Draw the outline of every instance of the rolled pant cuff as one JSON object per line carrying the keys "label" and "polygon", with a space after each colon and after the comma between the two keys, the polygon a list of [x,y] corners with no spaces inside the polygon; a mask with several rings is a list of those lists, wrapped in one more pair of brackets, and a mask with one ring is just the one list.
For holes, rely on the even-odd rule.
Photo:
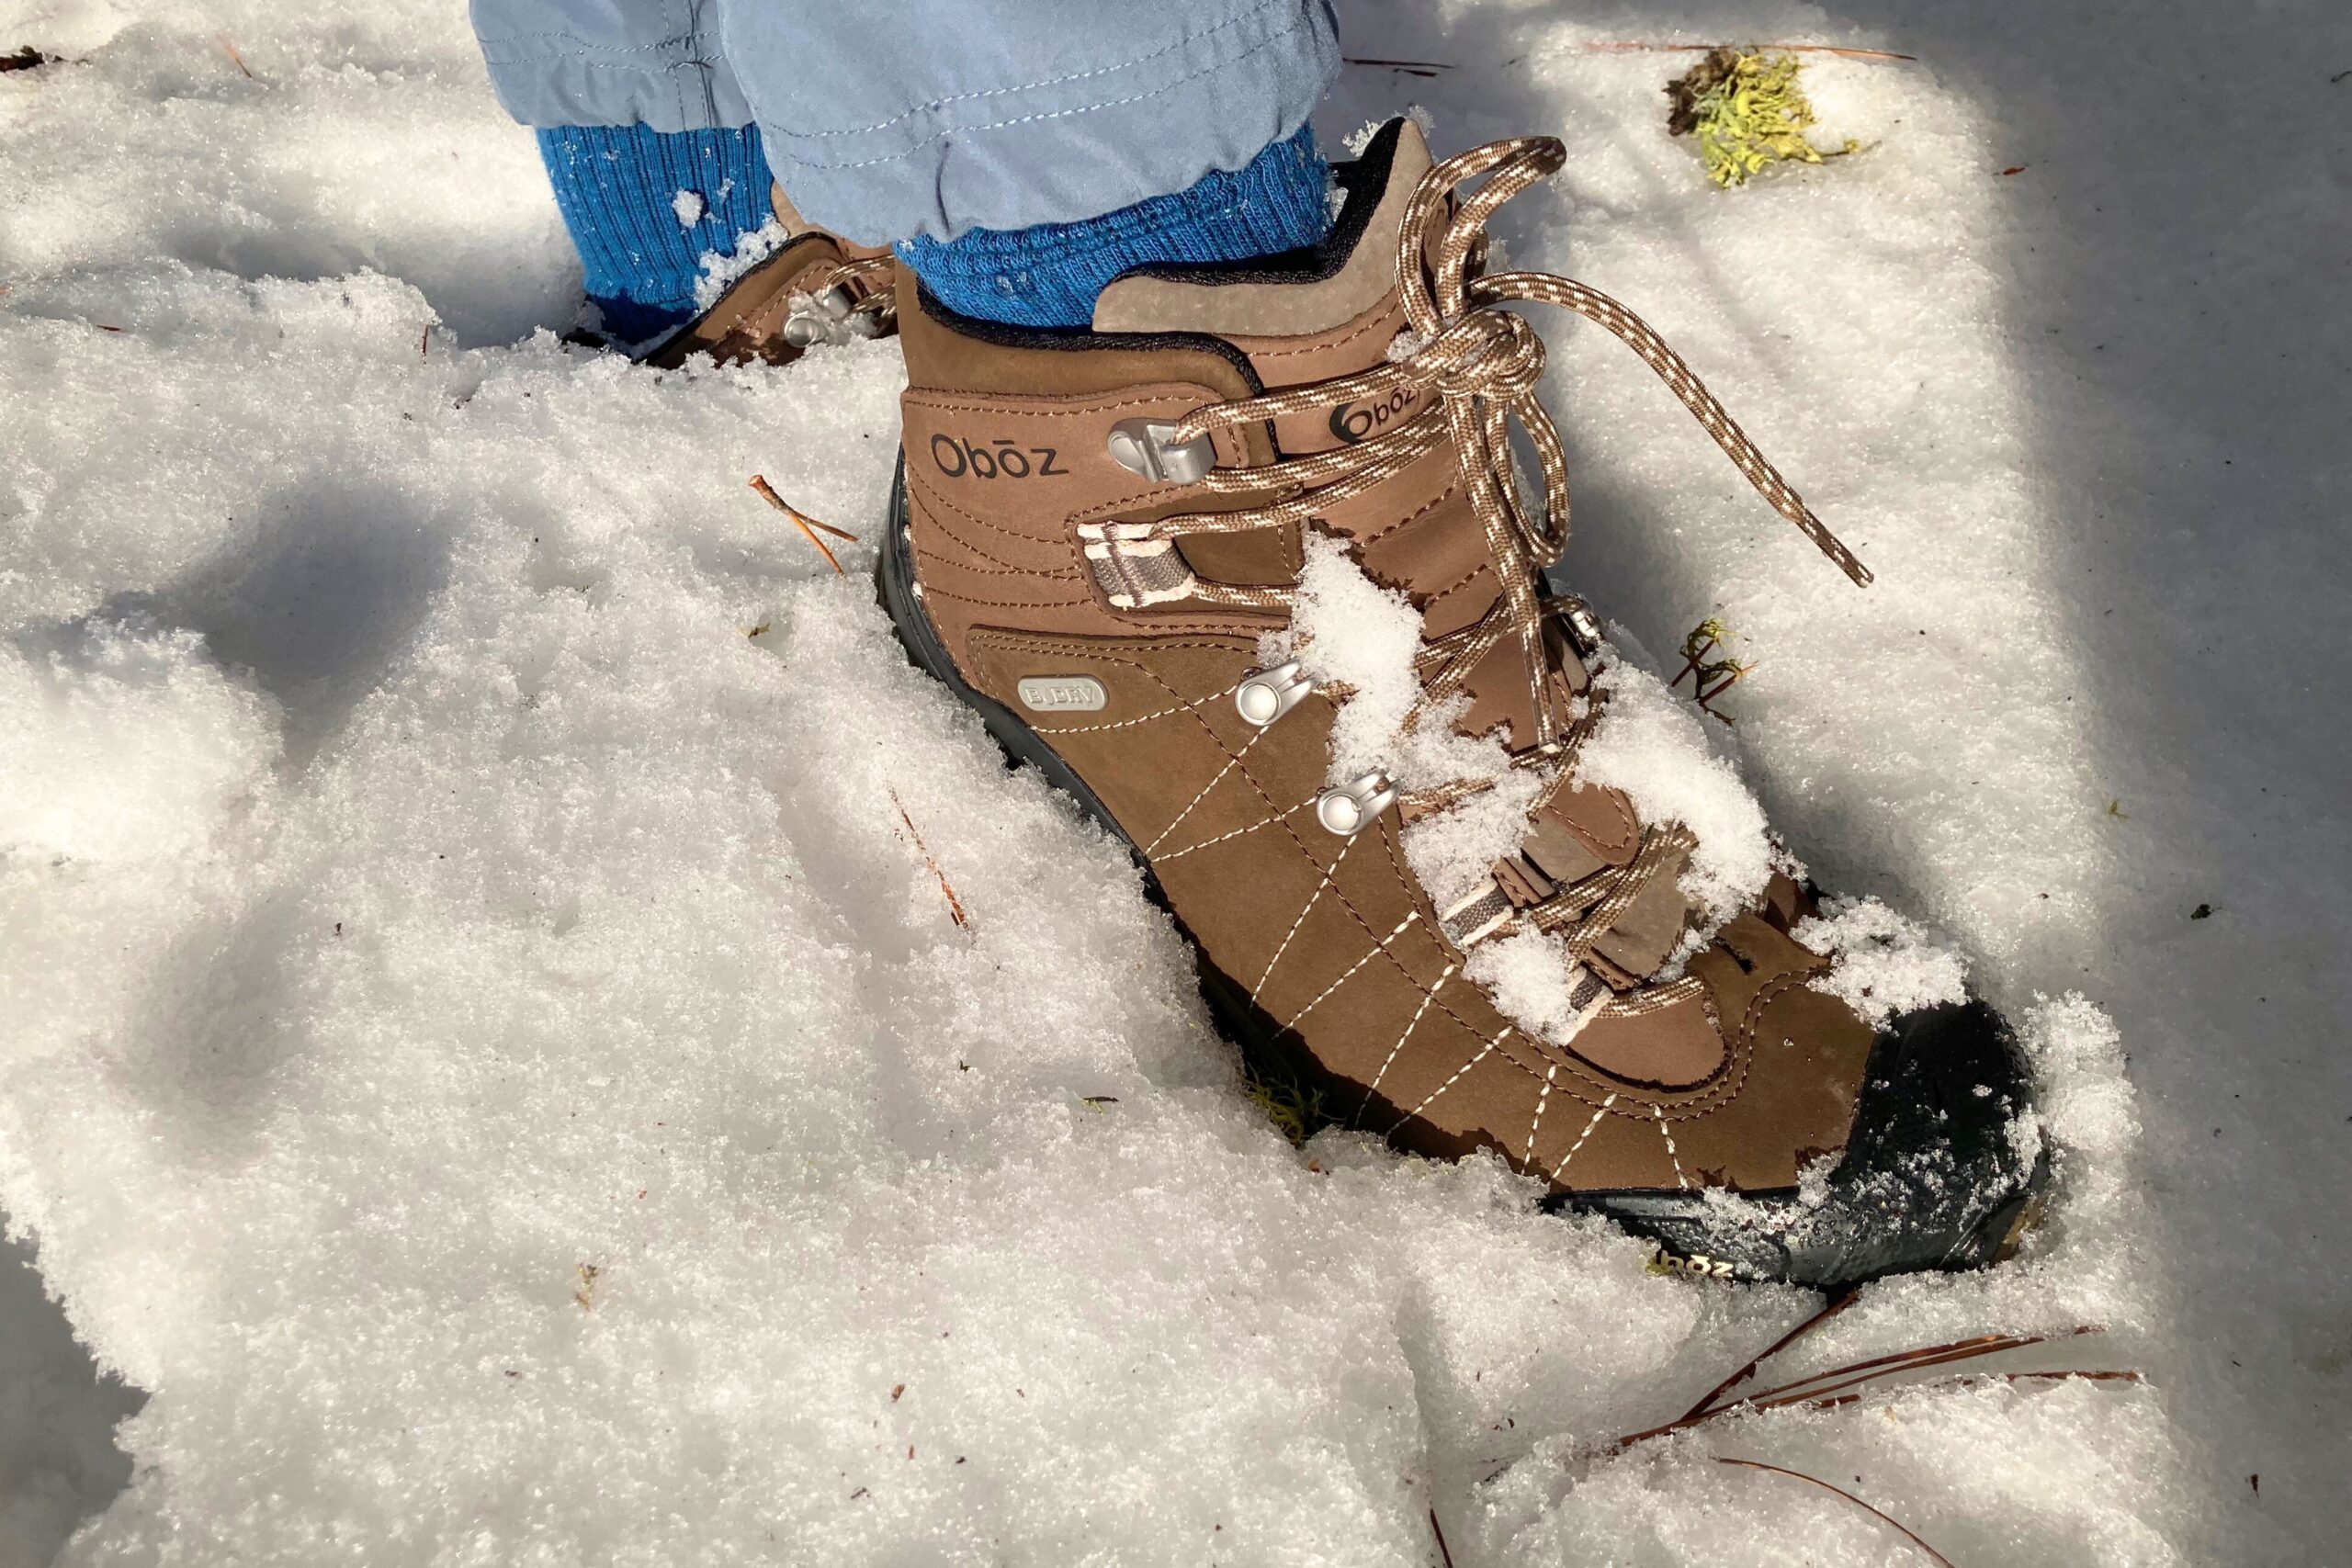
{"label": "rolled pant cuff", "polygon": [[[505,110],[522,125],[537,128],[640,126],[664,132],[737,129],[752,123],[752,108],[710,27],[700,25],[661,25],[672,17],[669,7],[591,7],[571,0],[476,0],[473,10],[477,34],[495,93]],[[701,6],[677,6],[677,21],[701,17]]]}
{"label": "rolled pant cuff", "polygon": [[1136,60],[1016,86],[954,96],[851,130],[815,129],[792,102],[772,102],[767,76],[755,72],[752,97],[771,164],[804,217],[854,240],[876,244],[919,236],[945,242],[975,228],[1007,231],[1092,219],[1152,195],[1186,190],[1213,171],[1239,172],[1262,150],[1300,131],[1340,66],[1335,25],[1325,0],[1295,0],[1285,4],[1250,4]]}

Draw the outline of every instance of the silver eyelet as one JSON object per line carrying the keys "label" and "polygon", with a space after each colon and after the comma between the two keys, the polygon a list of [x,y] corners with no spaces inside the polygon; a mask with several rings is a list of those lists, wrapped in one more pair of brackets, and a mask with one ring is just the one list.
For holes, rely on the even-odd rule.
{"label": "silver eyelet", "polygon": [[795,301],[779,333],[786,344],[803,349],[820,344],[839,344],[852,341],[858,335],[852,322],[854,302],[847,288],[836,286],[820,294]]}
{"label": "silver eyelet", "polygon": [[1210,437],[1204,435],[1179,445],[1170,441],[1178,426],[1171,423],[1136,418],[1121,421],[1112,428],[1107,439],[1108,454],[1122,467],[1140,476],[1159,482],[1191,484],[1205,477],[1215,465],[1215,452]]}
{"label": "silver eyelet", "polygon": [[1294,660],[1250,674],[1235,691],[1236,708],[1244,720],[1260,728],[1267,728],[1283,716],[1313,691],[1312,682],[1301,677],[1299,661]]}
{"label": "silver eyelet", "polygon": [[1603,630],[1592,611],[1582,600],[1572,595],[1564,594],[1545,601],[1544,607],[1565,632],[1566,644],[1589,671],[1597,672],[1599,657],[1604,645]]}
{"label": "silver eyelet", "polygon": [[1387,774],[1377,771],[1364,774],[1348,785],[1328,789],[1316,801],[1317,820],[1329,831],[1340,837],[1351,837],[1396,804],[1398,797]]}

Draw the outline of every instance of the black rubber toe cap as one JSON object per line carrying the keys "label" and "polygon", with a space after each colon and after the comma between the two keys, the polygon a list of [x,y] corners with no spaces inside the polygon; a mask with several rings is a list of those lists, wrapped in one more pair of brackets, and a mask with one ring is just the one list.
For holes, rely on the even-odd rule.
{"label": "black rubber toe cap", "polygon": [[2026,1117],[2031,1103],[2030,1070],[2006,1022],[1988,1005],[1973,1001],[1922,1010],[1895,1019],[1881,1032],[1870,1055],[1850,1140],[1825,1184],[1732,1197],[1724,1194],[1602,1193],[1576,1195],[1572,1205],[1604,1213],[1660,1242],[1673,1262],[1695,1272],[1838,1288],[1903,1271],[1974,1268],[1996,1260],[2018,1230],[2047,1178],[2048,1157]]}

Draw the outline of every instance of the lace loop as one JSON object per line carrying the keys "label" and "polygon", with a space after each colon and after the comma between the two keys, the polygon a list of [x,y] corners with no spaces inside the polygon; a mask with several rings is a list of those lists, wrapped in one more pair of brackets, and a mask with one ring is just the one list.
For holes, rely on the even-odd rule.
{"label": "lace loop", "polygon": [[822,298],[837,288],[845,291],[847,298],[846,315],[869,317],[880,324],[895,318],[898,307],[892,282],[897,262],[894,255],[885,251],[877,254],[843,260],[812,279],[808,291],[813,298]]}
{"label": "lace loop", "polygon": [[[1566,309],[1603,325],[1651,367],[1759,493],[1859,586],[1870,583],[1870,570],[1826,528],[1680,357],[1645,321],[1607,295],[1573,280],[1526,271],[1484,274],[1487,221],[1504,203],[1565,165],[1566,149],[1554,137],[1496,141],[1438,164],[1421,179],[1407,205],[1396,243],[1398,288],[1408,331],[1388,361],[1347,377],[1201,407],[1174,426],[1177,442],[1372,399],[1420,405],[1391,428],[1349,446],[1255,466],[1214,468],[1191,489],[1201,499],[1272,496],[1234,510],[1178,513],[1148,525],[1152,540],[1306,525],[1376,488],[1451,439],[1461,488],[1486,538],[1498,584],[1498,600],[1480,619],[1421,650],[1420,691],[1403,723],[1409,730],[1459,694],[1499,644],[1516,642],[1527,678],[1534,734],[1514,760],[1552,769],[1544,802],[1567,783],[1575,752],[1594,721],[1591,705],[1572,710],[1545,627],[1555,604],[1542,595],[1542,572],[1561,558],[1569,536],[1568,460],[1555,424],[1537,395],[1547,360],[1541,334],[1513,305],[1537,303]],[[1634,860],[1480,928],[1481,935],[1526,929],[1566,934],[1571,958],[1647,995],[1684,995],[1685,982],[1645,989],[1594,953],[1594,947],[1652,880],[1694,843],[1684,827],[1649,828]],[[1276,609],[1295,600],[1292,588],[1226,588],[1194,580],[1182,592],[1200,602]],[[1489,787],[1475,781],[1419,782],[1403,796],[1415,815],[1447,810]],[[1531,507],[1513,445],[1515,428],[1534,456],[1536,505]]]}

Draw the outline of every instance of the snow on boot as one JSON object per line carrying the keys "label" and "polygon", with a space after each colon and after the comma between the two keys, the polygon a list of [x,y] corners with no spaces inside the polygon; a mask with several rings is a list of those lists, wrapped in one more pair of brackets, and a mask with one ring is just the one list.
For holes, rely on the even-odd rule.
{"label": "snow on boot", "polygon": [[888,286],[896,265],[888,250],[855,245],[802,220],[777,186],[773,191],[772,251],[738,251],[737,261],[752,263],[709,306],[644,355],[641,362],[658,368],[676,368],[696,355],[706,355],[720,365],[790,364],[813,344],[881,335],[888,330],[895,304]]}
{"label": "snow on boot", "polygon": [[[1338,1120],[1438,1157],[1489,1150],[1548,1186],[1551,1200],[1615,1216],[1689,1272],[1838,1285],[1907,1269],[1981,1265],[2001,1251],[2042,1179],[2024,1065],[2001,1019],[1974,1001],[1871,1021],[1820,987],[1832,964],[1791,935],[1812,907],[1755,804],[1662,682],[1614,656],[1582,604],[1546,590],[1568,517],[1565,458],[1535,389],[1544,344],[1513,302],[1559,303],[1601,322],[1654,367],[1761,492],[1859,582],[1868,578],[1650,329],[1594,290],[1538,273],[1482,274],[1487,218],[1565,158],[1551,139],[1500,142],[1435,167],[1418,129],[1398,120],[1336,173],[1345,205],[1321,247],[1245,265],[1144,269],[1111,284],[1088,331],[1036,332],[955,318],[902,277],[898,311],[908,371],[900,480],[879,572],[884,601],[913,657],[982,714],[996,737],[1127,840],[1200,953],[1205,990],[1245,1052],[1318,1089]],[[1523,506],[1509,444],[1515,424],[1538,457],[1544,506]]]}

